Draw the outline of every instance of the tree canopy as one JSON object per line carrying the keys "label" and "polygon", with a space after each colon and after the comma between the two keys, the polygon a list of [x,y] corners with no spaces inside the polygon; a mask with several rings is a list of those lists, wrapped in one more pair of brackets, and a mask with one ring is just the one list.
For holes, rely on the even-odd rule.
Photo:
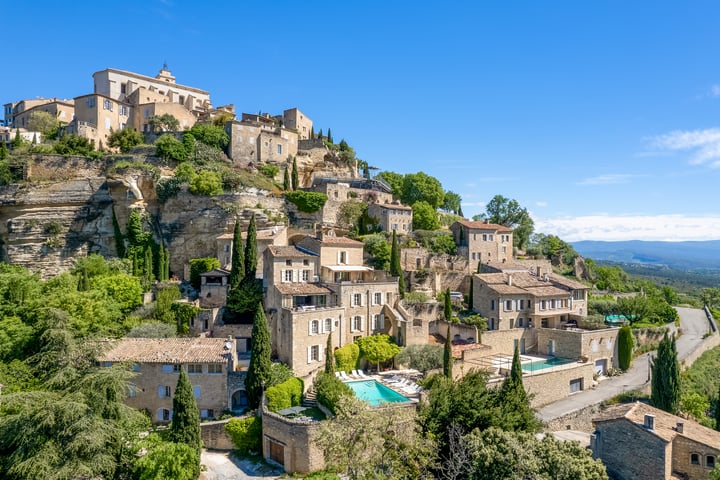
{"label": "tree canopy", "polygon": [[495,195],[486,206],[486,212],[473,218],[490,221],[488,222],[501,225],[514,229],[513,240],[514,246],[524,250],[527,246],[531,235],[534,229],[534,223],[526,208],[520,206],[517,200],[507,198],[501,195]]}

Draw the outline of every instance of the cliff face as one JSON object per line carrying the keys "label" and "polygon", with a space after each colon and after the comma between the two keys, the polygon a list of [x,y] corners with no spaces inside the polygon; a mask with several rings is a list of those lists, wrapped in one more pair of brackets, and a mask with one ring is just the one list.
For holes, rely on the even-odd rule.
{"label": "cliff face", "polygon": [[[152,229],[156,241],[170,249],[170,271],[182,279],[185,275],[185,266],[192,257],[218,256],[220,243],[217,237],[231,232],[237,217],[246,226],[254,212],[259,230],[288,222],[284,199],[269,196],[268,192],[249,189],[240,192],[209,197],[192,195],[185,189],[164,203],[158,202],[153,175],[132,170],[110,175],[106,173],[112,161],[95,161],[82,158],[50,156],[36,156],[27,163],[27,183],[0,187],[0,261],[24,266],[46,278],[70,269],[77,257],[95,253],[108,257],[116,256],[117,249],[113,213],[121,232],[125,233],[128,216],[132,209],[141,209],[146,215],[148,228]],[[310,183],[314,171],[339,176],[350,176],[350,169],[336,166],[322,158],[306,155],[298,162],[304,182]]]}

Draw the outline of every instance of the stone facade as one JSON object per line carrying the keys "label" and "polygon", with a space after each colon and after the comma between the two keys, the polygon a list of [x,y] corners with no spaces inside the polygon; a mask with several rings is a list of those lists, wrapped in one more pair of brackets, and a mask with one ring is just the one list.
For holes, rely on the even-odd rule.
{"label": "stone facade", "polygon": [[[263,271],[264,253],[268,246],[272,245],[277,246],[284,246],[288,244],[287,227],[283,225],[276,225],[272,227],[258,230],[256,231],[257,254],[257,273],[261,276]],[[232,232],[220,234],[216,239],[217,253],[217,257],[223,267],[228,270],[231,268],[231,259],[234,235]],[[247,230],[241,232],[241,237],[244,243],[247,237]]]}
{"label": "stone facade", "polygon": [[412,230],[412,208],[401,204],[399,202],[391,204],[375,203],[368,204],[368,215],[376,220],[383,231],[387,232],[396,231],[403,234],[409,234]]}
{"label": "stone facade", "polygon": [[129,96],[129,101],[133,105],[130,111],[131,113],[128,125],[138,131],[145,132],[152,132],[152,127],[149,123],[149,119],[154,116],[171,115],[179,121],[179,130],[185,130],[190,128],[197,122],[197,117],[183,105],[175,103],[164,103],[159,99],[154,99],[158,101],[151,102],[155,96],[163,97],[159,95],[143,95],[145,89],[140,89],[133,94]]}
{"label": "stone facade", "polygon": [[617,368],[617,339],[619,328],[615,327],[599,330],[586,330],[571,328],[565,330],[537,328],[537,352],[544,355],[560,355],[565,358],[576,359],[582,358],[594,365],[596,373],[604,375],[609,368]]}
{"label": "stone facade", "polygon": [[48,103],[43,103],[33,106],[26,104],[24,110],[16,112],[13,116],[13,122],[12,126],[15,128],[26,128],[31,116],[36,112],[45,112],[51,114],[62,125],[66,125],[73,120],[75,113],[75,108],[74,101],[68,100],[48,99]]}
{"label": "stone facade", "polygon": [[230,139],[228,150],[229,156],[234,162],[245,164],[257,162],[262,163],[281,164],[286,165],[289,157],[297,155],[298,151],[298,134],[291,130],[276,126],[272,119],[265,121],[264,117],[250,118],[247,114],[243,114],[243,120],[239,121],[235,120],[226,123],[225,129]]}
{"label": "stone facade", "polygon": [[477,263],[500,262],[507,262],[513,259],[513,230],[501,225],[465,220],[454,222],[450,227],[458,250],[458,255],[464,257],[468,262],[469,271],[476,271]]}
{"label": "stone facade", "polygon": [[201,423],[201,436],[203,448],[215,450],[223,450],[230,451],[235,449],[235,447],[230,436],[225,429],[225,425],[231,420],[226,418],[226,420],[207,422]]}
{"label": "stone facade", "polygon": [[531,404],[534,408],[539,408],[567,397],[574,391],[572,385],[581,390],[586,390],[592,386],[594,370],[592,364],[588,363],[577,363],[555,367],[549,370],[541,370],[523,375],[523,384],[528,394],[532,395]]}
{"label": "stone facade", "polygon": [[691,480],[707,479],[710,473],[717,463],[720,452],[720,433],[700,425],[693,421],[675,416],[650,406],[638,402],[629,404],[617,405],[609,408],[594,418],[595,434],[590,440],[594,458],[600,458],[606,466],[608,473],[614,477],[630,480],[651,480],[681,478]]}
{"label": "stone facade", "polygon": [[132,106],[118,101],[108,96],[97,94],[90,94],[75,98],[75,118],[66,128],[66,133],[82,136],[89,139],[96,148],[107,148],[109,135],[113,132],[125,128],[129,121]]}
{"label": "stone facade", "polygon": [[216,308],[224,306],[226,303],[229,286],[228,282],[229,280],[230,272],[223,269],[215,269],[209,272],[201,273],[200,278],[201,284],[199,298],[201,308]]}
{"label": "stone facade", "polygon": [[[17,125],[15,121],[16,116],[40,106],[52,104],[52,103],[65,104],[69,106],[73,105],[73,100],[60,100],[56,98],[36,98],[34,99],[26,99],[15,102],[4,104],[4,126],[15,128],[23,125]],[[66,123],[72,120],[72,115],[65,114],[66,118],[59,118],[57,119]],[[61,107],[57,107],[61,109],[55,111],[59,113],[62,109]]]}
{"label": "stone facade", "polygon": [[131,390],[125,402],[130,406],[148,411],[153,421],[157,423],[166,423],[171,420],[173,398],[180,370],[184,369],[188,374],[202,418],[213,418],[229,408],[229,399],[227,383],[228,372],[233,370],[237,360],[234,341],[220,338],[190,338],[156,339],[129,338],[109,343],[107,351],[98,358],[102,365],[109,366],[117,362],[132,362],[138,375],[133,378]]}
{"label": "stone facade", "polygon": [[283,466],[286,472],[303,474],[322,469],[325,467],[324,455],[315,442],[321,427],[320,422],[302,423],[291,420],[269,411],[263,406],[262,413],[262,441],[263,455],[265,459]]}
{"label": "stone facade", "polygon": [[282,126],[287,129],[295,131],[298,135],[298,140],[309,140],[313,127],[313,121],[297,108],[292,108],[284,111],[282,116],[277,116],[277,120],[282,120]]}

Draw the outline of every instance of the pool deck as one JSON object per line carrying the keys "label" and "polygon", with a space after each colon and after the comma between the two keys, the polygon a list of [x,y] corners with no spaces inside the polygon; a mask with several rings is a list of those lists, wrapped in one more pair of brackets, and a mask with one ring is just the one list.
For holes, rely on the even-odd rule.
{"label": "pool deck", "polygon": [[[403,375],[403,371],[395,371],[393,372],[384,372],[381,374],[375,374],[369,375],[364,373],[360,376],[356,376],[346,373],[347,378],[340,376],[338,378],[345,383],[373,380],[401,395],[406,398],[410,402],[418,403],[422,389],[415,392],[405,388],[417,386],[413,381],[407,378],[418,372],[409,371]],[[397,382],[389,382],[388,379],[394,377],[399,377],[404,378],[409,381],[400,386]]]}

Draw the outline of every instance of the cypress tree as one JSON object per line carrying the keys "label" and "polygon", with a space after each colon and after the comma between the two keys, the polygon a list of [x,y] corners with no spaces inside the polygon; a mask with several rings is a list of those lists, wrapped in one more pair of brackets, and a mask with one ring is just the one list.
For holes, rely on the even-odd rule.
{"label": "cypress tree", "polygon": [[286,167],[284,173],[283,186],[283,190],[287,192],[288,190],[289,192],[291,188],[290,179],[289,168]]}
{"label": "cypress tree", "polygon": [[462,207],[460,206],[457,212],[457,216],[458,215],[463,218],[464,218],[464,213],[463,215]]}
{"label": "cypress tree", "polygon": [[318,138],[322,140],[323,138],[323,133],[322,129],[320,129],[318,134]]}
{"label": "cypress tree", "polygon": [[473,299],[474,293],[474,278],[475,277],[471,276],[470,281],[470,291],[468,297],[468,306],[469,310],[474,310],[474,304]]}
{"label": "cypress tree", "polygon": [[512,364],[509,376],[505,379],[495,398],[495,403],[502,416],[502,424],[506,430],[515,431],[536,431],[539,425],[534,413],[530,405],[530,400],[524,388],[522,377],[522,370],[518,346],[516,345],[514,351]]}
{"label": "cypress tree", "polygon": [[482,273],[482,265],[480,261],[478,261],[477,268],[476,274],[477,273],[479,274]]}
{"label": "cypress tree", "polygon": [[453,362],[452,349],[451,334],[450,323],[448,325],[446,336],[444,349],[443,366],[443,373],[446,378],[453,379],[453,374],[452,370],[453,368]]}
{"label": "cypress tree", "polygon": [[31,142],[33,146],[37,145],[37,133],[34,133],[33,135],[32,142]]}
{"label": "cypress tree", "polygon": [[291,186],[293,191],[297,190],[299,186],[299,182],[297,162],[295,157],[293,157],[292,167],[291,178]]}
{"label": "cypress tree", "polygon": [[138,257],[137,251],[133,251],[132,255],[132,275],[135,276],[140,276],[139,260]]}
{"label": "cypress tree", "polygon": [[153,260],[152,249],[149,245],[145,250],[144,276],[148,284],[152,283],[154,278],[153,271]]}
{"label": "cypress tree", "polygon": [[405,286],[404,275],[401,267],[400,258],[400,251],[399,246],[397,240],[396,231],[393,230],[392,244],[391,247],[390,270],[390,275],[398,277],[398,288],[401,299],[404,297],[405,290]]}
{"label": "cypress tree", "polygon": [[245,271],[245,263],[242,243],[240,222],[236,220],[234,229],[232,250],[231,257],[231,270],[229,278],[229,286],[230,290],[237,288],[240,284],[244,277]]}
{"label": "cypress tree", "polygon": [[181,368],[173,400],[173,416],[170,431],[170,437],[172,442],[179,443],[185,443],[199,453],[202,446],[200,430],[200,417],[198,408],[195,400],[193,388],[189,380],[187,373]]}
{"label": "cypress tree", "polygon": [[261,403],[263,385],[269,380],[271,368],[271,350],[269,329],[263,309],[262,303],[258,303],[254,319],[251,340],[252,344],[250,361],[245,382],[245,388],[250,408],[257,408]]}
{"label": "cypress tree", "polygon": [[715,400],[715,407],[714,411],[715,415],[715,429],[720,432],[720,385],[719,385],[717,398]]}
{"label": "cypress tree", "polygon": [[629,369],[631,365],[633,345],[633,335],[630,326],[625,325],[619,330],[618,337],[618,365],[621,370],[625,371]]}
{"label": "cypress tree", "polygon": [[332,129],[328,128],[327,138],[328,142],[332,144],[334,143],[332,137],[331,130]]}
{"label": "cypress tree", "polygon": [[165,281],[168,281],[170,277],[169,273],[170,257],[168,248],[164,248],[164,272],[163,276]]}
{"label": "cypress tree", "polygon": [[6,146],[4,141],[1,141],[0,144],[0,160],[4,160],[8,155],[8,150]]}
{"label": "cypress tree", "polygon": [[16,128],[15,136],[11,143],[11,147],[16,148],[22,146],[23,142],[23,139],[18,128]]}
{"label": "cypress tree", "polygon": [[244,279],[249,282],[255,280],[257,267],[257,242],[256,238],[257,236],[255,215],[253,212],[248,228],[244,256]]}
{"label": "cypress tree", "polygon": [[78,284],[78,291],[86,291],[90,290],[89,277],[86,266],[82,268],[82,269],[80,278]]}
{"label": "cypress tree", "polygon": [[447,288],[445,293],[444,304],[444,312],[445,320],[449,322],[453,321],[452,320],[452,307],[450,295],[450,290],[451,289]]}
{"label": "cypress tree", "polygon": [[309,134],[309,139],[314,139],[315,137],[314,131],[314,127],[312,126],[311,125],[310,136]]}
{"label": "cypress tree", "polygon": [[666,332],[658,347],[657,354],[652,363],[651,395],[650,402],[655,407],[673,414],[677,413],[679,407],[680,395],[680,369],[677,357],[677,353],[675,337],[670,338]]}
{"label": "cypress tree", "polygon": [[160,282],[165,281],[164,276],[165,268],[164,264],[165,258],[163,245],[160,245],[158,249],[157,268],[157,273],[158,271],[157,277]]}
{"label": "cypress tree", "polygon": [[334,356],[332,340],[332,332],[328,336],[325,354],[325,373],[327,374],[334,375],[335,371],[334,364]]}

